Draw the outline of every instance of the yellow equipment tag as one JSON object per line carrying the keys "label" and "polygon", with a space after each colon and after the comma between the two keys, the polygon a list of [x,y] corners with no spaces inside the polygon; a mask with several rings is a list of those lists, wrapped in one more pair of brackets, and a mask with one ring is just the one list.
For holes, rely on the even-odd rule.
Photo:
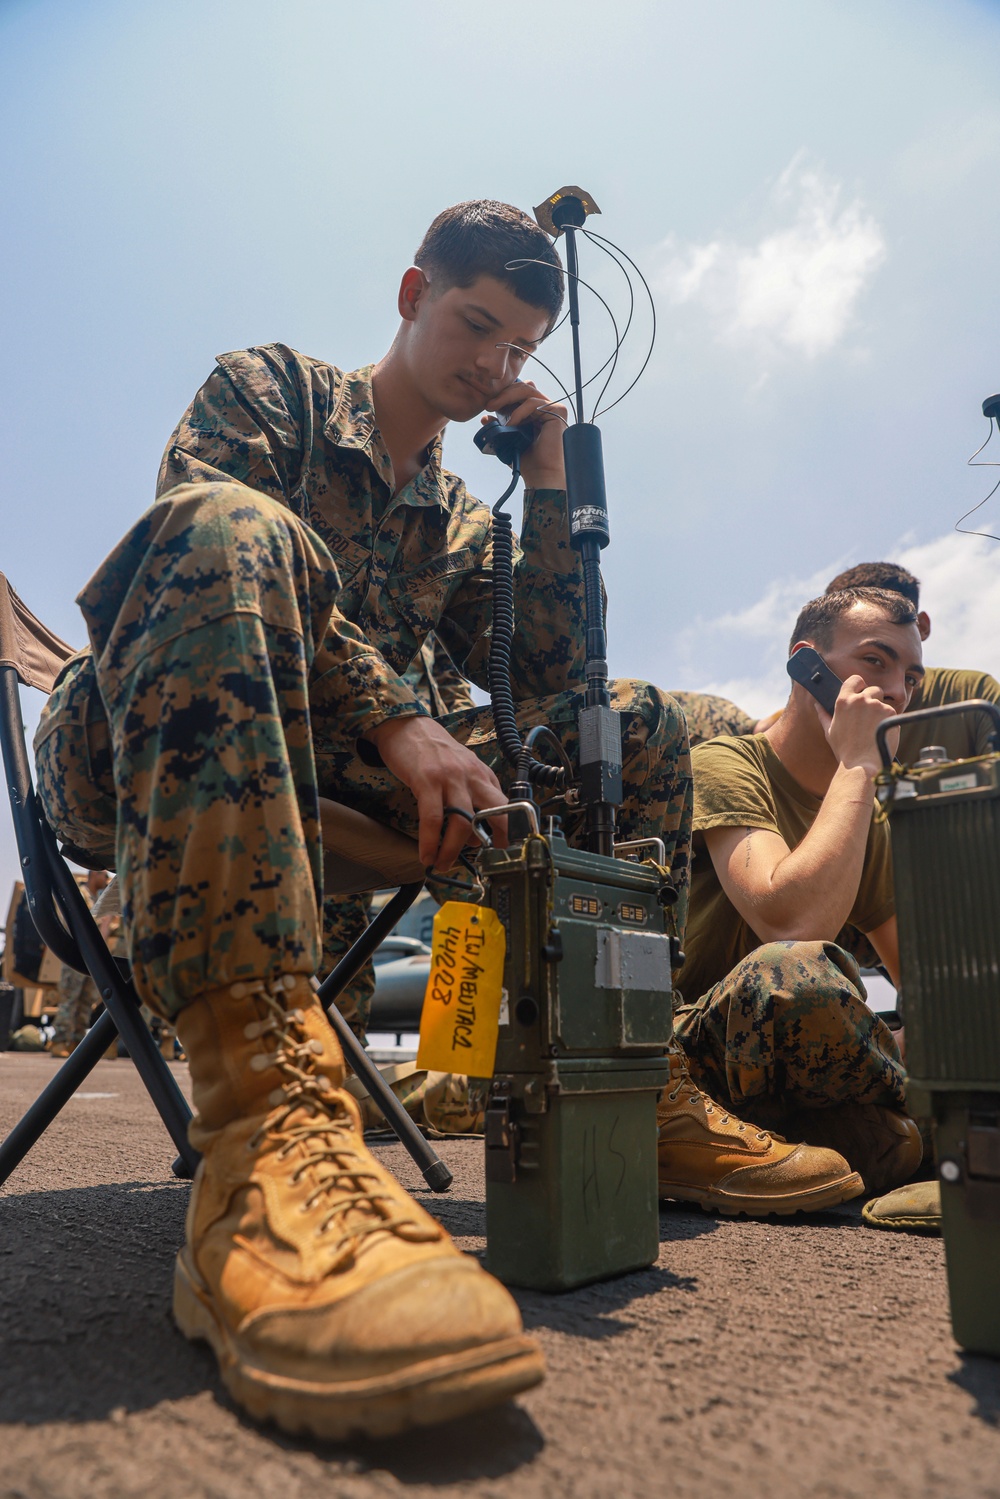
{"label": "yellow equipment tag", "polygon": [[505,943],[504,926],[493,909],[450,900],[435,915],[429,976],[422,1011],[417,1066],[429,1070],[461,1073],[477,1077],[491,1077],[493,1073],[500,1017]]}

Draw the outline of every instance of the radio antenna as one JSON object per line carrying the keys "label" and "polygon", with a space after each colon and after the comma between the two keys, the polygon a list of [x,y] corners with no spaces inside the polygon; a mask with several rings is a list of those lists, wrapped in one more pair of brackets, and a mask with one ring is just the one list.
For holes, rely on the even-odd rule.
{"label": "radio antenna", "polygon": [[[967,462],[967,466],[977,466],[1000,467],[1000,461],[994,460],[977,461],[993,437],[994,423],[1000,429],[1000,394],[994,394],[983,401],[982,407],[983,415],[989,420],[989,431],[986,439]],[[988,532],[984,532],[963,526],[963,522],[988,502],[1000,487],[1000,478],[987,495],[958,519],[954,528],[958,533],[984,537],[1000,541],[1000,537]]]}
{"label": "radio antenna", "polygon": [[566,238],[566,276],[572,344],[575,420],[563,433],[571,544],[581,555],[584,578],[586,625],[585,702],[579,716],[581,799],[586,811],[588,845],[592,851],[613,858],[616,809],[623,801],[620,715],[612,709],[608,684],[607,650],[599,553],[610,541],[601,432],[594,422],[584,421],[577,236],[589,216],[601,213],[593,197],[575,185],[559,189],[534,210],[538,225],[555,239]]}

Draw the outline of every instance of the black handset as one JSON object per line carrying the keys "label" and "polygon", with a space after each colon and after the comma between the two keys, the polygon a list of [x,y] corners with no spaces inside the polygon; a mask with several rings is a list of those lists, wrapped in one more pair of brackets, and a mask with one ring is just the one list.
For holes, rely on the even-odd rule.
{"label": "black handset", "polygon": [[828,713],[832,716],[843,683],[829,667],[820,654],[812,647],[804,646],[794,653],[788,660],[786,669],[790,677],[808,690]]}
{"label": "black handset", "polygon": [[474,443],[483,452],[497,457],[511,467],[516,455],[519,459],[537,437],[538,427],[533,423],[522,423],[517,426],[510,426],[504,418],[498,416],[483,424],[474,435]]}

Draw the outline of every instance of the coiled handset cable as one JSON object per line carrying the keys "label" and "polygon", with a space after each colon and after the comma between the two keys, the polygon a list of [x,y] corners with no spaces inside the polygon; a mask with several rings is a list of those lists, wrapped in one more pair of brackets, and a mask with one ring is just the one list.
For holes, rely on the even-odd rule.
{"label": "coiled handset cable", "polygon": [[[498,420],[483,425],[475,437],[477,446],[512,466],[511,481],[493,508],[493,616],[488,671],[491,710],[498,743],[504,758],[516,768],[518,783],[534,785],[553,793],[567,789],[571,775],[571,764],[556,736],[545,724],[531,730],[527,742],[522,741],[517,722],[511,680],[514,626],[513,529],[511,517],[503,511],[521,479],[521,454],[532,442],[534,433],[521,427],[510,427]],[[565,764],[552,766],[534,757],[533,744],[543,737],[554,744]]]}

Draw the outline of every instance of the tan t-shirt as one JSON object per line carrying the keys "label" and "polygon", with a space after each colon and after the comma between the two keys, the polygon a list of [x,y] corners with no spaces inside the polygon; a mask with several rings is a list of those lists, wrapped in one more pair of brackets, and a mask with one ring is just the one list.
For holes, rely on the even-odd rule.
{"label": "tan t-shirt", "polygon": [[[791,850],[799,844],[815,820],[822,801],[799,785],[784,768],[764,734],[734,738],[724,737],[699,745],[692,752],[694,790],[693,859],[689,914],[684,942],[686,961],[676,974],[679,1004],[693,1004],[761,943],[722,890],[704,840],[704,830],[720,827],[762,828],[778,833]],[[894,906],[888,824],[872,822],[860,885],[848,922],[868,933],[893,916]]]}
{"label": "tan t-shirt", "polygon": [[[986,753],[989,748],[988,739],[993,727],[992,722],[985,713],[948,716],[901,728],[897,759],[905,765],[917,761],[922,746],[941,745],[946,749],[949,759],[962,759]],[[989,674],[968,670],[930,667],[910,703],[907,711],[981,698],[1000,704],[1000,684]]]}

